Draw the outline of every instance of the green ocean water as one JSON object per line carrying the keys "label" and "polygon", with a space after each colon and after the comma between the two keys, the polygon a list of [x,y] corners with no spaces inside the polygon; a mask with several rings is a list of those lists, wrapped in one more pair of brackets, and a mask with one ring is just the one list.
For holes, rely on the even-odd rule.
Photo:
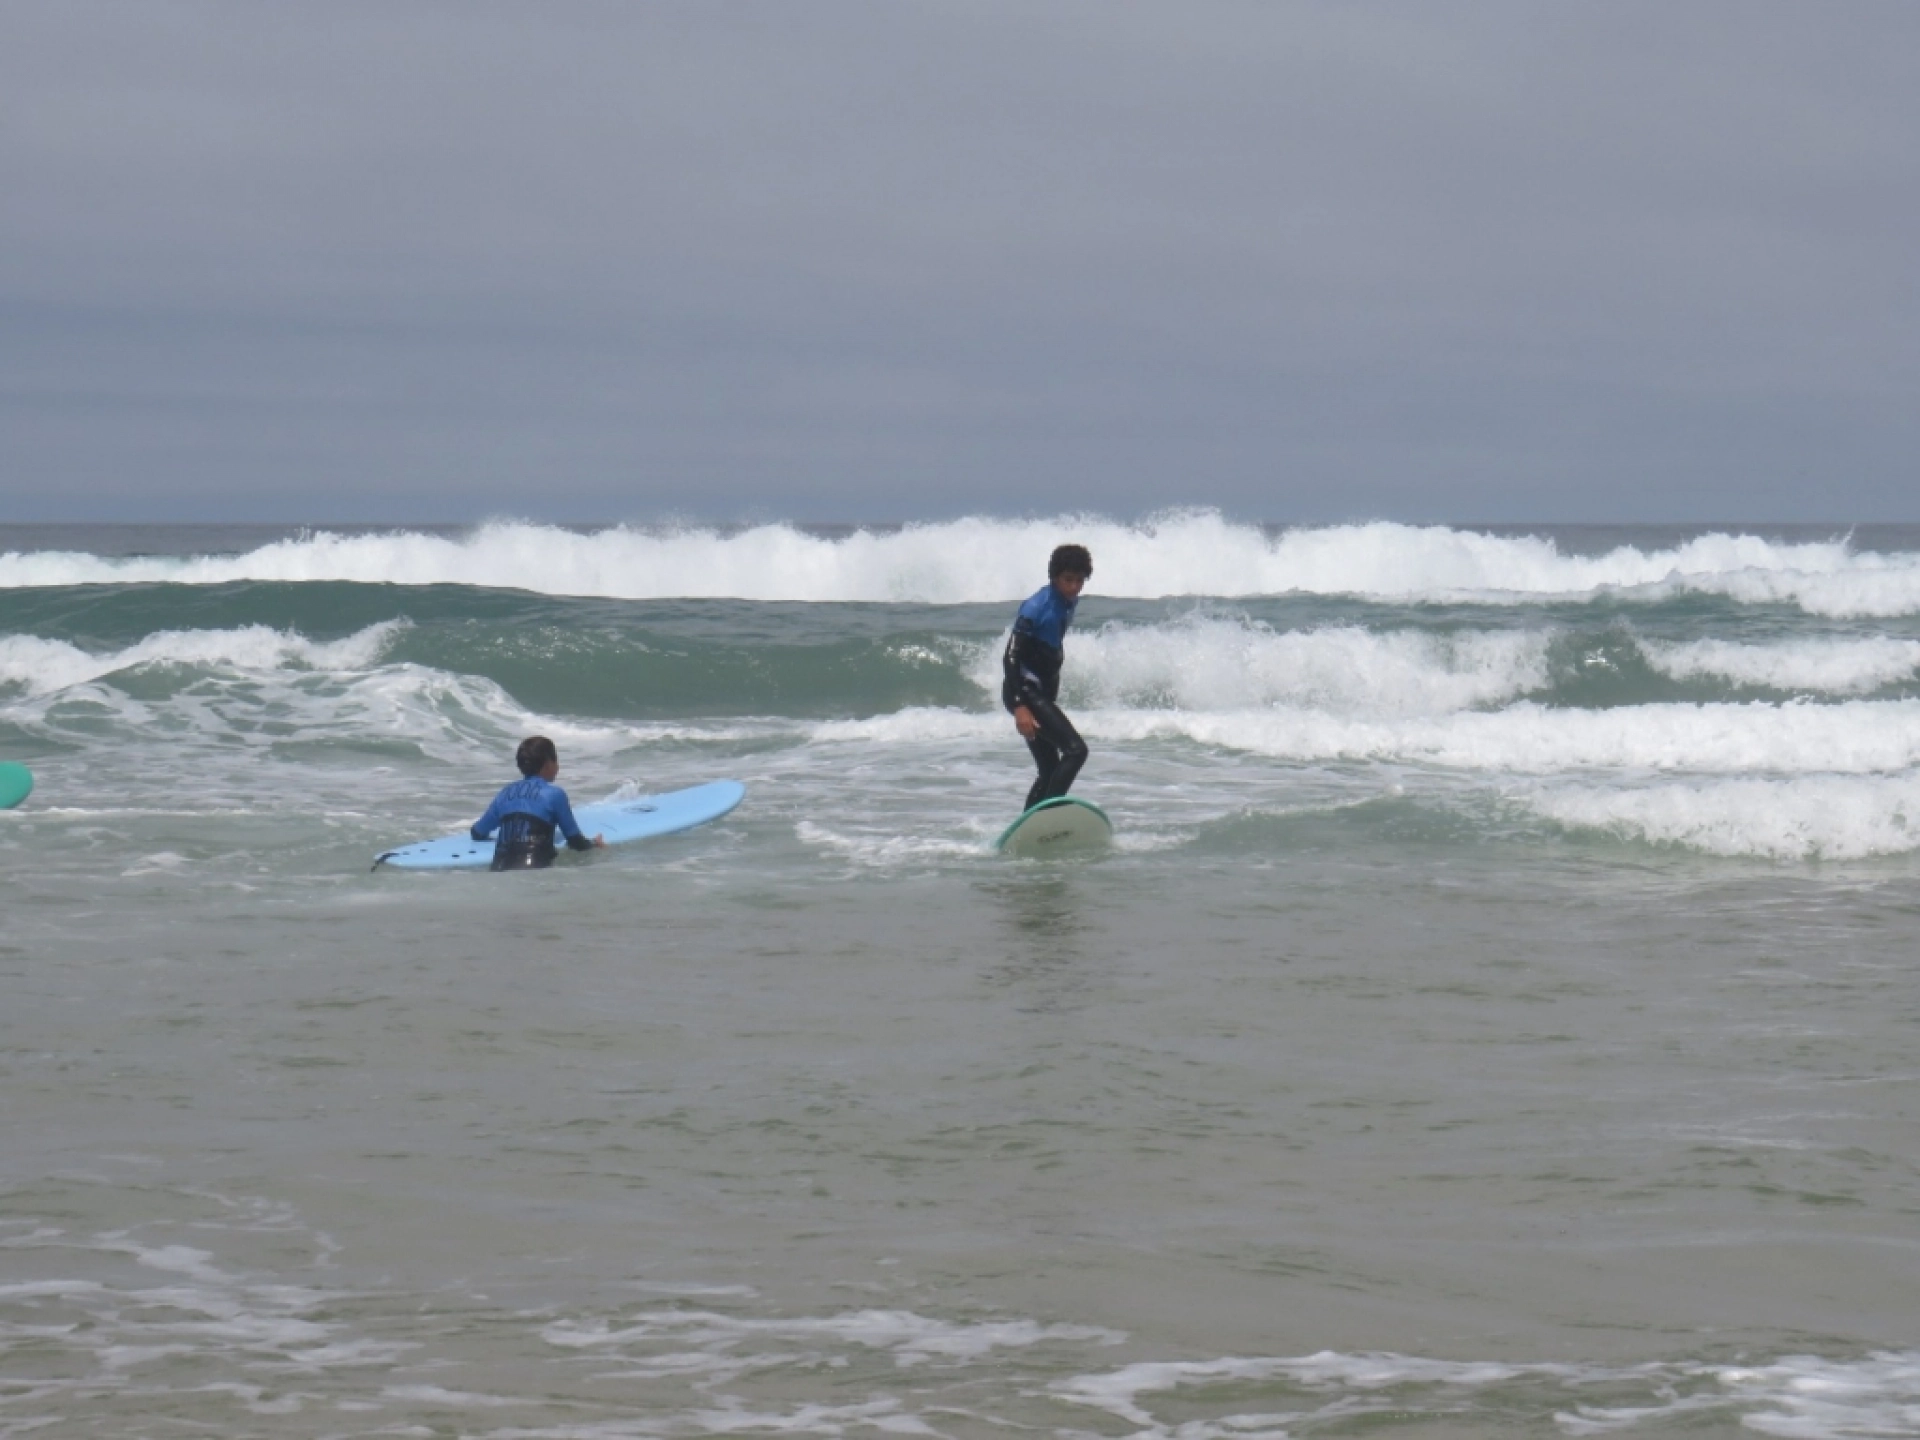
{"label": "green ocean water", "polygon": [[[880,532],[737,532],[0,530],[0,755],[36,771],[31,802],[1,817],[0,1434],[635,1436],[678,1435],[1892,1435],[1920,1433],[1912,975],[1920,908],[1920,533],[1286,531],[1190,515],[1144,524],[984,519]],[[1090,536],[1099,569],[1069,641],[1067,703],[1095,751],[1078,789],[1115,817],[1120,845],[1095,861],[1015,866],[989,850],[1027,785],[1026,759],[995,697],[1000,636],[1056,532]],[[553,736],[574,799],[738,777],[749,798],[721,824],[527,876],[370,874],[381,848],[470,823],[533,731]]]}

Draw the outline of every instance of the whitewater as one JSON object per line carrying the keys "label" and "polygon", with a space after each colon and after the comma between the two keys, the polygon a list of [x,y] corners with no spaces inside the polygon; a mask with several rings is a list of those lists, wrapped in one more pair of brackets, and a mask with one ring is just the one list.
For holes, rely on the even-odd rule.
{"label": "whitewater", "polygon": [[[1148,518],[980,516],[889,526],[0,527],[0,757],[34,769],[30,802],[0,816],[0,1062],[10,1113],[0,1164],[0,1436],[131,1433],[577,1437],[745,1434],[1171,1436],[1920,1434],[1920,1352],[1913,1348],[1912,962],[1920,927],[1920,528],[1320,526],[1176,510]],[[748,801],[717,825],[523,877],[370,874],[379,851],[472,822],[532,732],[554,738],[576,802],[738,777]],[[1017,866],[991,852],[1031,773],[997,695],[1006,624],[1063,539],[1088,545],[1096,570],[1070,637],[1063,701],[1093,749],[1078,790],[1115,817],[1117,848],[1091,861]]]}

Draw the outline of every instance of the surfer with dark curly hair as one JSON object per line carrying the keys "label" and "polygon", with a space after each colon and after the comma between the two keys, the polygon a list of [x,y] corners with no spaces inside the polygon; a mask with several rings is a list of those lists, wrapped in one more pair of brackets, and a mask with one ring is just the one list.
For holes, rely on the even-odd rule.
{"label": "surfer with dark curly hair", "polygon": [[492,871],[547,868],[557,856],[553,833],[559,828],[571,850],[588,850],[605,844],[601,835],[587,840],[574,817],[565,791],[553,783],[560,769],[556,749],[549,738],[535,735],[520,743],[515,760],[522,778],[504,787],[469,833],[475,842],[484,842],[498,829]]}
{"label": "surfer with dark curly hair", "polygon": [[1064,652],[1064,638],[1093,567],[1089,550],[1077,544],[1064,544],[1053,550],[1048,564],[1049,583],[1020,605],[1003,657],[1003,702],[1033,757],[1039,774],[1027,795],[1026,808],[1067,793],[1088,755],[1087,746],[1057,703]]}

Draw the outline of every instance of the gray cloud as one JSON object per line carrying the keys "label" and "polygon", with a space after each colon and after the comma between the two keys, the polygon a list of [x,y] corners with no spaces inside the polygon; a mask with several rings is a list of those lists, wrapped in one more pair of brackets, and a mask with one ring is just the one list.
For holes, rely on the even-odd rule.
{"label": "gray cloud", "polygon": [[1910,274],[1920,203],[1920,11],[1902,0],[1824,8],[1759,0],[1670,3],[823,3],[73,3],[0,6],[0,513],[20,518],[641,518],[662,515],[858,518],[1206,503],[1265,518],[1915,519],[1920,300]]}

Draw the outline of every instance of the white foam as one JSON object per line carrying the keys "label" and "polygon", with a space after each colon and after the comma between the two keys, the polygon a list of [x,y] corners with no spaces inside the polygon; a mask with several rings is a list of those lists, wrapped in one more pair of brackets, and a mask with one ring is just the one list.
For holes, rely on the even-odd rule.
{"label": "white foam", "polygon": [[888,870],[918,864],[928,864],[982,854],[985,850],[985,835],[970,842],[948,838],[898,834],[860,835],[843,833],[804,819],[796,824],[795,833],[802,842],[834,853],[859,866]]}
{"label": "white foam", "polygon": [[255,625],[233,629],[160,631],[120,650],[94,653],[62,641],[24,635],[0,636],[0,687],[17,686],[30,695],[51,694],[139,667],[178,665],[258,673],[286,670],[348,672],[373,668],[408,621],[382,621],[336,641],[312,641],[296,633]]}
{"label": "white foam", "polygon": [[[0,1316],[0,1351],[15,1338],[34,1333],[72,1353],[87,1355],[100,1370],[115,1376],[181,1357],[221,1357],[309,1373],[347,1366],[390,1365],[412,1345],[344,1336],[340,1323],[315,1317],[331,1298],[322,1292],[295,1285],[250,1279],[223,1268],[207,1250],[180,1244],[144,1244],[124,1232],[110,1232],[83,1243],[68,1236],[46,1242],[48,1248],[122,1255],[166,1277],[162,1284],[110,1284],[90,1279],[55,1279],[7,1288],[0,1300],[10,1305],[25,1301],[38,1324]],[[215,1384],[200,1389],[230,1389],[262,1414],[283,1402],[263,1402],[260,1391]]]}
{"label": "white foam", "polygon": [[708,1311],[647,1311],[618,1328],[602,1323],[554,1322],[541,1331],[548,1343],[568,1348],[615,1347],[672,1336],[678,1343],[715,1343],[752,1336],[788,1341],[833,1340],[891,1352],[899,1366],[912,1366],[932,1358],[973,1359],[997,1349],[1029,1347],[1051,1341],[1118,1343],[1124,1336],[1098,1327],[1046,1324],[1028,1320],[946,1322],[905,1311],[868,1309],[829,1316],[761,1319],[730,1316]]}
{"label": "white foam", "polygon": [[155,875],[178,877],[184,874],[192,863],[185,857],[173,852],[158,852],[141,857],[134,865],[120,871],[122,878],[138,878]]}
{"label": "white foam", "polygon": [[[1662,704],[1581,711],[1520,702],[1497,711],[1391,717],[1352,716],[1292,707],[1226,712],[1120,709],[1075,712],[1075,724],[1090,739],[1115,744],[1177,739],[1289,761],[1405,764],[1483,774],[1541,775],[1598,770],[1630,772],[1895,774],[1920,765],[1920,700],[1852,701],[1827,705],[1762,703]],[[834,743],[939,744],[1004,742],[1010,723],[1004,715],[927,706],[861,719],[817,723],[809,731],[815,741]]]}
{"label": "white foam", "polygon": [[[1457,1425],[1474,1413],[1461,1408],[1460,1395],[1517,1384],[1566,1392],[1568,1403],[1551,1414],[1561,1433],[1584,1436],[1690,1423],[1687,1418],[1717,1411],[1747,1430],[1799,1440],[1841,1440],[1845,1437],[1904,1436],[1920,1433],[1920,1354],[1883,1352],[1853,1361],[1794,1355],[1752,1366],[1656,1362],[1633,1366],[1455,1361],[1382,1353],[1352,1355],[1323,1351],[1303,1358],[1233,1357],[1207,1361],[1148,1361],[1054,1383],[1050,1390],[1064,1400],[1103,1410],[1152,1440],[1243,1440],[1251,1434],[1287,1437],[1291,1426],[1313,1426],[1375,1414],[1446,1413]],[[1178,1390],[1262,1382],[1284,1387],[1299,1403],[1286,1411],[1232,1415],[1175,1423],[1155,1415],[1154,1400]],[[1642,1399],[1596,1406],[1577,1398],[1589,1386],[1637,1393]],[[1510,1424],[1513,1399],[1501,1401],[1502,1424]]]}
{"label": "white foam", "polygon": [[910,707],[901,710],[863,718],[817,722],[806,727],[806,735],[815,743],[888,744],[909,744],[978,742],[1000,739],[1011,732],[1012,720],[1001,711],[981,712],[948,707]]}
{"label": "white foam", "polygon": [[1189,716],[1136,713],[1093,719],[1097,731],[1110,731],[1115,740],[1175,735],[1274,757],[1307,761],[1382,761],[1478,772],[1541,774],[1591,770],[1751,773],[1827,772],[1869,774],[1904,771],[1920,763],[1920,701],[1860,702],[1835,705],[1665,704],[1596,711],[1552,708],[1525,702],[1491,713],[1474,712],[1390,722],[1357,720],[1308,711]]}
{"label": "white foam", "polygon": [[[1717,1410],[1737,1412],[1743,1429],[1796,1440],[1851,1440],[1920,1434],[1920,1354],[1879,1352],[1858,1360],[1836,1360],[1813,1356],[1789,1356],[1758,1366],[1686,1365],[1643,1367],[1641,1374],[1663,1383],[1664,1392],[1639,1405],[1611,1406],[1578,1405],[1553,1417],[1565,1433],[1581,1436],[1627,1431],[1646,1423],[1674,1420],[1691,1412]],[[1679,1387],[1704,1380],[1713,1388],[1684,1390]]]}
{"label": "white foam", "polygon": [[[379,623],[338,641],[320,642],[263,627],[204,632],[159,632],[126,649],[96,656],[60,642],[17,636],[0,639],[0,686],[26,684],[27,692],[0,690],[0,718],[60,742],[72,739],[76,729],[65,716],[78,715],[80,733],[92,743],[107,735],[113,748],[159,736],[169,757],[180,757],[197,745],[262,746],[372,738],[414,745],[434,758],[460,764],[534,731],[552,736],[577,761],[644,745],[752,743],[795,733],[794,725],[778,721],[613,722],[565,718],[530,710],[489,678],[409,663],[380,663],[380,657],[407,621]],[[112,684],[110,677],[137,665],[195,664],[212,671],[190,687],[154,699]]]}
{"label": "white foam", "polygon": [[1920,776],[1869,777],[1821,775],[1779,780],[1744,778],[1621,788],[1566,788],[1537,790],[1524,798],[1531,809],[1561,824],[1656,844],[1672,845],[1722,856],[1757,856],[1782,860],[1822,859],[1843,860],[1920,851]]}
{"label": "white foam", "polygon": [[[49,1235],[48,1256],[94,1249],[167,1277],[157,1288],[84,1279],[21,1281],[0,1289],[0,1349],[25,1343],[57,1362],[7,1396],[10,1431],[29,1433],[45,1414],[85,1418],[89,1401],[134,1397],[162,1410],[182,1396],[231,1396],[252,1416],[384,1410],[381,1433],[425,1433],[451,1409],[469,1412],[464,1428],[496,1435],[607,1440],[639,1434],[938,1435],[1016,1427],[1036,1433],[1088,1434],[1077,1419],[1145,1440],[1247,1440],[1406,1425],[1590,1435],[1739,1429],[1792,1440],[1841,1440],[1920,1433],[1920,1351],[1759,1357],[1734,1364],[1678,1359],[1625,1364],[1437,1357],[1378,1352],[1107,1361],[1099,1353],[1128,1338],[1108,1328],[1015,1317],[951,1319],[880,1307],[820,1315],[736,1314],[664,1306],[574,1321],[517,1312],[478,1316],[510,1338],[529,1325],[562,1356],[558,1367],[526,1369],[529,1383],[479,1390],[432,1383],[473,1358],[459,1326],[428,1326],[418,1342],[382,1343],[348,1334],[348,1295],[247,1278],[197,1246],[143,1242],[121,1231],[84,1241]],[[601,1403],[613,1379],[644,1384],[645,1414]],[[382,1291],[366,1314],[391,1318],[399,1292]],[[892,1395],[871,1377],[883,1367],[906,1380]],[[355,1367],[352,1375],[290,1388],[336,1367]]]}
{"label": "white foam", "polygon": [[1790,1356],[1760,1367],[1720,1367],[1713,1373],[1722,1385],[1741,1400],[1767,1407],[1745,1415],[1746,1427],[1792,1440],[1821,1440],[1841,1436],[1909,1436],[1920,1434],[1920,1354],[1881,1352],[1859,1361],[1836,1361],[1814,1356]]}
{"label": "white foam", "polygon": [[1741,684],[1772,689],[1842,695],[1863,694],[1912,679],[1920,668],[1920,640],[1875,637],[1850,640],[1807,640],[1765,645],[1750,645],[1718,640],[1671,643],[1644,641],[1640,645],[1651,666],[1676,679],[1715,677]]}
{"label": "white foam", "polygon": [[[209,804],[187,813],[246,812],[231,797],[256,785],[285,786],[289,777],[231,771],[227,762],[236,744],[251,748],[373,739],[414,747],[436,760],[467,765],[478,755],[498,756],[521,735],[547,733],[577,762],[636,745],[762,738],[769,727],[662,723],[621,724],[562,719],[528,710],[492,680],[407,663],[362,670],[308,670],[311,655],[300,655],[301,664],[271,672],[230,670],[163,697],[142,698],[103,679],[81,681],[39,694],[0,699],[0,717],[21,728],[63,742],[78,734],[97,750],[85,773],[112,774],[119,755],[137,753],[142,741],[157,740],[168,763],[192,764],[195,751],[210,747],[222,755],[220,792],[206,794]],[[72,813],[101,813],[101,803],[74,795],[79,804],[60,807]],[[105,809],[124,809],[125,792],[114,790]],[[141,813],[157,813],[166,806],[143,805]]]}
{"label": "white foam", "polygon": [[185,1245],[170,1245],[155,1247],[127,1246],[141,1264],[153,1268],[180,1274],[205,1282],[224,1283],[229,1277],[212,1264],[209,1252]]}
{"label": "white foam", "polygon": [[[1546,632],[1465,632],[1445,635],[1409,630],[1376,633],[1350,626],[1283,632],[1254,621],[1197,617],[1153,626],[1108,625],[1072,638],[1069,697],[1084,703],[1159,706],[1198,711],[1223,711],[1285,705],[1326,711],[1407,714],[1444,712],[1505,702],[1548,683]],[[998,650],[974,674],[998,692]]]}
{"label": "white foam", "polygon": [[1887,616],[1920,612],[1920,555],[1856,553],[1843,541],[1792,544],[1721,532],[1651,552],[1626,545],[1599,556],[1564,555],[1552,540],[1380,522],[1269,533],[1209,511],[1184,511],[1131,524],[1089,515],[1020,520],[976,517],[827,539],[778,523],[743,530],[610,528],[586,534],[528,523],[496,522],[455,538],[400,531],[368,535],[311,534],[233,556],[106,558],[72,551],[0,554],[0,588],[151,582],[218,584],[244,580],[468,585],[623,598],[730,597],[755,600],[1005,602],[1036,589],[1050,547],[1067,538],[1087,544],[1096,556],[1095,592],[1120,596],[1231,596],[1300,593],[1474,602],[1582,598],[1610,592],[1653,599],[1687,590],[1721,594],[1744,602],[1793,604],[1824,615]]}
{"label": "white foam", "polygon": [[[1348,1355],[1327,1351],[1301,1357],[1229,1357],[1205,1361],[1140,1361],[1103,1374],[1076,1376],[1051,1387],[1061,1398],[1099,1408],[1155,1434],[1165,1434],[1142,1399],[1147,1396],[1221,1382],[1284,1379],[1305,1389],[1367,1391],[1406,1386],[1440,1386],[1477,1387],[1508,1381],[1526,1374],[1571,1375],[1571,1367],[1502,1365],[1479,1362],[1451,1362],[1389,1354]],[[1225,1428],[1199,1432],[1206,1434],[1244,1434],[1239,1422],[1250,1417],[1231,1417],[1218,1423]],[[1304,1413],[1259,1417],[1266,1421],[1309,1417]]]}

